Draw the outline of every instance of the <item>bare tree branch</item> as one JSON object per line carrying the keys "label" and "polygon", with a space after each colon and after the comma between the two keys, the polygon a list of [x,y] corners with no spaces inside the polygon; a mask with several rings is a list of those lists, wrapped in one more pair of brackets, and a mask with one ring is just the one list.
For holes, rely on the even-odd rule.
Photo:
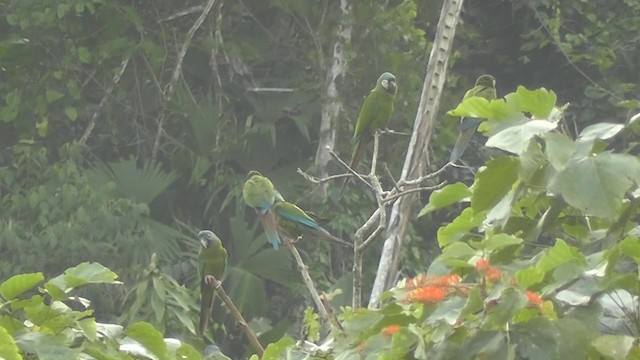
{"label": "bare tree branch", "polygon": [[164,105],[157,119],[158,127],[152,150],[152,160],[156,160],[158,150],[161,136],[162,136],[164,123],[166,116],[166,108],[167,104],[171,99],[178,81],[182,73],[182,65],[186,54],[195,33],[200,27],[211,10],[216,1],[217,0],[208,0],[201,13],[188,31],[183,44],[178,54],[176,64],[173,70],[172,75],[163,92]]}
{"label": "bare tree branch", "polygon": [[111,83],[107,89],[100,102],[98,106],[95,110],[82,136],[79,141],[80,144],[85,145],[87,141],[91,134],[96,124],[97,119],[108,98],[110,97],[115,87],[119,82],[127,67],[129,63],[131,56],[129,55],[122,61],[118,72],[114,76]]}
{"label": "bare tree branch", "polygon": [[217,294],[223,301],[240,326],[247,337],[251,345],[260,357],[262,357],[264,350],[257,337],[243,317],[233,302],[226,293],[220,281],[211,275],[207,275],[213,278],[213,282],[212,286],[216,289]]}
{"label": "bare tree branch", "polygon": [[[440,96],[445,82],[448,60],[452,50],[452,44],[462,8],[463,0],[445,0],[442,9],[423,85],[422,93],[411,137],[399,183],[411,181],[418,178],[423,171],[428,158],[428,146],[435,123],[435,116],[438,112]],[[397,198],[393,204],[387,226],[387,236],[385,240],[369,302],[369,307],[375,307],[382,292],[389,287],[396,276],[403,240],[408,222],[411,217],[411,209],[415,199],[415,192]],[[400,188],[404,191],[409,190]]]}
{"label": "bare tree branch", "polygon": [[289,250],[293,256],[296,261],[297,267],[300,272],[304,282],[308,289],[322,319],[325,325],[331,328],[335,327],[322,301],[308,272],[307,267],[304,263],[299,253],[295,247],[293,243],[292,239],[286,238],[284,244]]}

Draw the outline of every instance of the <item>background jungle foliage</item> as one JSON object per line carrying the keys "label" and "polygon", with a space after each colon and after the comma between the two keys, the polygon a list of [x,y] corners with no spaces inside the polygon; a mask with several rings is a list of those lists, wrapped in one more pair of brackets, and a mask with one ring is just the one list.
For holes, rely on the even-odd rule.
{"label": "background jungle foliage", "polygon": [[[269,0],[218,1],[197,32],[188,32],[202,10],[203,1],[2,0],[0,12],[0,281],[24,273],[26,282],[16,290],[0,290],[4,302],[30,291],[30,321],[48,305],[34,293],[36,283],[85,266],[91,271],[74,276],[85,280],[74,283],[50,280],[45,292],[54,300],[65,300],[70,290],[90,300],[96,321],[126,326],[132,339],[152,325],[166,335],[193,342],[198,299],[195,266],[197,229],[211,228],[221,237],[231,256],[224,286],[265,344],[300,333],[303,310],[311,303],[286,252],[271,250],[239,193],[247,170],[258,169],[270,177],[284,196],[328,219],[327,227],[349,239],[375,204],[367,193],[353,187],[339,204],[323,198],[295,172],[298,167],[314,173],[321,107],[326,98],[326,78],[341,12],[336,1]],[[638,107],[640,42],[636,29],[640,28],[640,1],[545,0],[517,1],[492,0],[466,3],[440,109],[442,113],[432,143],[430,167],[435,170],[445,163],[457,132],[457,118],[447,115],[480,73],[495,74],[499,97],[516,90],[517,85],[554,89],[558,107],[569,102],[557,129],[568,136],[552,143],[563,149],[589,125],[600,123],[624,124]],[[398,77],[399,91],[391,128],[407,134],[411,130],[441,1],[365,1],[353,2],[348,74],[337,85],[346,108],[339,121],[337,151],[348,158],[352,128],[362,98],[382,71],[391,71]],[[636,198],[624,183],[606,197],[628,195],[628,204],[616,203],[594,215],[621,221],[593,219],[583,223],[580,216],[589,213],[583,199],[565,199],[576,211],[557,205],[542,189],[564,193],[566,177],[549,184],[546,176],[525,185],[527,194],[508,195],[528,205],[521,222],[505,223],[523,231],[534,227],[523,218],[538,218],[551,209],[561,214],[552,226],[541,222],[539,235],[525,240],[552,247],[559,236],[588,255],[625,237],[637,217]],[[470,232],[479,224],[461,204],[427,211],[413,222],[401,272],[408,277],[423,272],[447,244],[439,228]],[[323,242],[310,239],[298,244],[319,288],[327,292],[335,286],[348,290],[351,255]],[[606,149],[637,156],[637,128],[631,125],[591,136],[594,153]],[[214,335],[221,349],[234,359],[249,352],[241,333],[221,306]],[[383,137],[381,160],[397,175],[408,137]],[[93,343],[92,324],[79,309],[70,309],[52,331],[79,327]],[[483,148],[484,138],[478,135],[465,155],[465,161],[476,169],[496,154]],[[440,179],[472,185],[475,176],[470,170],[450,168]],[[381,244],[376,244],[365,259],[366,287],[374,275]],[[180,77],[173,79],[173,72],[184,40],[192,35]],[[515,164],[493,159],[484,173],[492,182],[491,171],[513,171]],[[22,353],[41,354],[34,344],[55,341],[32,338],[18,343]],[[538,165],[549,145],[517,154]],[[617,158],[613,170],[633,169],[632,157]],[[575,255],[577,267],[559,267],[571,274],[587,269],[584,258]],[[0,306],[0,337],[9,320],[8,307]],[[505,197],[514,183],[495,181],[496,191]],[[349,293],[334,298],[335,307],[348,304]],[[109,270],[82,262],[98,262],[119,275],[120,285]],[[630,293],[638,295],[630,279],[623,278]],[[522,304],[522,294],[510,289],[509,295]],[[329,163],[330,174],[343,171],[336,163]],[[452,198],[469,192],[458,186]],[[468,272],[457,262],[448,268]],[[557,166],[559,160],[547,154],[547,161]],[[497,256],[504,265],[517,260]],[[631,239],[619,249],[634,249]],[[411,323],[405,315],[393,324]],[[497,205],[486,203],[483,212]]]}

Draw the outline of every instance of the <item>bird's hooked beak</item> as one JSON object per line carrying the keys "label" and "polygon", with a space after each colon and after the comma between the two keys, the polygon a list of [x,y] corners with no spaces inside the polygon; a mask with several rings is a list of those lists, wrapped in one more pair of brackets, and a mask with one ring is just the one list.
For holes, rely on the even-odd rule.
{"label": "bird's hooked beak", "polygon": [[390,80],[385,79],[381,81],[382,88],[383,87],[387,92],[391,93],[395,93],[396,88],[396,84],[394,79],[388,79]]}
{"label": "bird's hooked beak", "polygon": [[207,248],[208,246],[208,242],[206,238],[207,237],[201,236],[203,237],[199,237],[201,238],[199,239],[202,246],[202,247]]}

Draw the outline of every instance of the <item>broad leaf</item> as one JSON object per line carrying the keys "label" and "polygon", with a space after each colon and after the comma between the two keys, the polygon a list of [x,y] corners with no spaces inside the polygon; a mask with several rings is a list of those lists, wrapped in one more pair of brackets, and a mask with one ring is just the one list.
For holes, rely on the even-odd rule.
{"label": "broad leaf", "polygon": [[163,335],[150,324],[146,322],[138,322],[131,325],[125,330],[125,334],[143,346],[147,350],[156,356],[161,360],[168,359],[168,355],[167,346],[164,340]]}
{"label": "broad leaf", "polygon": [[622,360],[626,359],[635,341],[634,337],[623,335],[603,335],[594,340],[592,344],[598,351],[602,355],[615,360]]}
{"label": "broad leaf", "polygon": [[12,277],[0,284],[0,294],[5,300],[9,301],[14,299],[28,290],[34,287],[39,283],[44,280],[44,275],[41,273],[31,273],[29,274],[20,274],[12,276]]}
{"label": "broad leaf", "polygon": [[471,195],[469,188],[464,183],[458,182],[459,183],[450,184],[440,189],[436,190],[430,195],[428,203],[419,213],[417,217],[423,216],[431,212],[458,202]]}
{"label": "broad leaf", "polygon": [[606,123],[596,123],[598,124],[591,125],[582,130],[579,135],[578,140],[583,141],[590,141],[594,140],[599,139],[605,140],[611,138],[617,134],[624,129],[624,124]]}
{"label": "broad leaf", "polygon": [[597,155],[585,157],[571,160],[562,171],[551,179],[550,190],[555,193],[561,194],[566,202],[587,214],[608,218],[614,218],[621,207],[624,194],[640,179],[640,160],[634,156],[620,154],[605,153]]}
{"label": "broad leaf", "polygon": [[529,90],[522,86],[518,86],[516,93],[518,96],[520,103],[520,107],[521,111],[531,113],[536,119],[544,119],[548,117],[556,103],[557,97],[553,91],[549,91],[544,88],[540,88],[535,90]]}
{"label": "broad leaf", "polygon": [[9,333],[4,327],[0,326],[0,358],[7,360],[21,360],[22,358],[19,353],[19,350],[14,340]]}
{"label": "broad leaf", "polygon": [[485,167],[481,169],[477,175],[476,180],[472,188],[473,193],[471,199],[471,205],[474,211],[478,213],[491,208],[500,202],[500,201],[511,189],[518,176],[519,160],[513,157],[501,157],[488,162]]}
{"label": "broad leaf", "polygon": [[566,135],[556,132],[551,132],[544,135],[545,143],[545,155],[553,167],[557,170],[562,170],[573,154],[576,146],[573,140],[572,140]]}
{"label": "broad leaf", "polygon": [[48,281],[45,285],[45,287],[54,298],[58,299],[62,293],[67,293],[71,290],[77,287],[89,284],[96,284],[100,283],[113,284],[120,284],[120,282],[116,281],[117,275],[109,269],[98,263],[93,263],[85,262],[68,269],[62,274]]}
{"label": "broad leaf", "polygon": [[483,216],[476,216],[471,208],[465,208],[463,212],[450,223],[438,229],[437,236],[440,247],[443,247],[452,243],[458,241],[472,229],[482,224]]}
{"label": "broad leaf", "polygon": [[486,146],[498,148],[515,154],[520,154],[526,149],[531,138],[548,132],[556,128],[557,124],[544,120],[531,120],[522,125],[517,125],[509,127],[490,137],[486,142]]}

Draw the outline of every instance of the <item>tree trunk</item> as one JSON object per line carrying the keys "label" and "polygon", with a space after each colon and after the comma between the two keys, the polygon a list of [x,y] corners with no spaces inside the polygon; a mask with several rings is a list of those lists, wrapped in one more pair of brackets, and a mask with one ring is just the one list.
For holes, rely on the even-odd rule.
{"label": "tree trunk", "polygon": [[[327,86],[326,91],[326,98],[322,106],[320,132],[318,146],[315,161],[315,165],[317,169],[317,175],[321,178],[328,177],[327,164],[331,158],[330,151],[335,148],[337,120],[343,110],[343,103],[337,88],[337,79],[346,75],[348,68],[347,56],[346,51],[351,42],[352,22],[352,5],[350,0],[340,0],[340,6],[341,13],[336,38],[333,47],[332,61],[327,73],[326,82]],[[321,196],[326,197],[326,183],[320,186]]]}
{"label": "tree trunk", "polygon": [[[420,101],[411,138],[401,176],[401,180],[410,180],[422,176],[428,160],[428,145],[434,128],[439,106],[439,102],[446,76],[448,60],[452,51],[452,45],[464,0],[445,0],[442,9],[433,46],[428,63]],[[403,247],[403,241],[408,221],[416,215],[411,211],[417,193],[412,193],[405,196],[399,197],[393,204],[387,224],[387,236],[385,240],[369,302],[369,307],[377,307],[377,301],[382,292],[394,285],[398,271],[398,265]],[[420,185],[410,185],[405,188],[416,187]]]}

